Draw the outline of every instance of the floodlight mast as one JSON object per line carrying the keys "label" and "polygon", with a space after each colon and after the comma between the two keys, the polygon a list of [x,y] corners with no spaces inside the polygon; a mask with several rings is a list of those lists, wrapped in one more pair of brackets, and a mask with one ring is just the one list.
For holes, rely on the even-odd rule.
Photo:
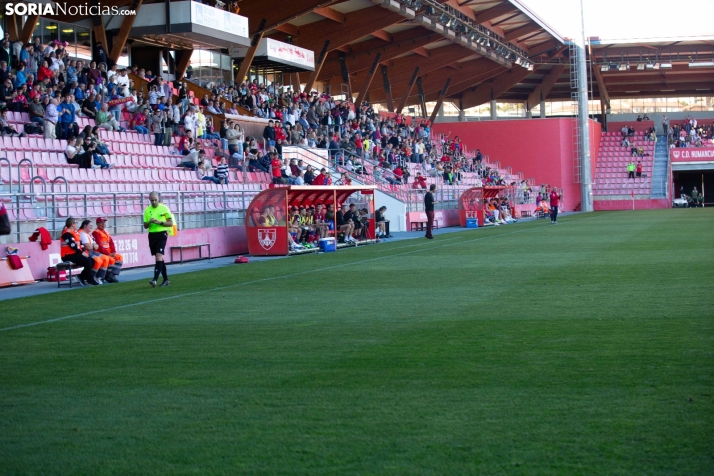
{"label": "floodlight mast", "polygon": [[589,123],[588,96],[587,63],[586,65],[586,38],[585,33],[583,0],[580,0],[581,31],[580,40],[575,42],[578,50],[577,74],[578,76],[578,116],[577,120],[580,121],[580,126],[579,131],[581,135],[580,140],[580,166],[581,178],[580,182],[581,194],[581,211],[586,212],[593,212],[592,180]]}

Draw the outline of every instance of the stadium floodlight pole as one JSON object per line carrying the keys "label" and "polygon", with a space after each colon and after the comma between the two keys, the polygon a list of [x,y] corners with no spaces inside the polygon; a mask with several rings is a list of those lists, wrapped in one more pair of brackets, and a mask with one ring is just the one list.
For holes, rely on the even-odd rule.
{"label": "stadium floodlight pole", "polygon": [[588,98],[588,89],[586,55],[586,38],[585,33],[583,0],[580,0],[581,32],[579,45],[577,41],[576,44],[578,51],[578,60],[577,64],[578,72],[578,106],[581,138],[580,136],[581,180],[581,211],[586,212],[593,212],[593,206],[591,161],[590,144]]}

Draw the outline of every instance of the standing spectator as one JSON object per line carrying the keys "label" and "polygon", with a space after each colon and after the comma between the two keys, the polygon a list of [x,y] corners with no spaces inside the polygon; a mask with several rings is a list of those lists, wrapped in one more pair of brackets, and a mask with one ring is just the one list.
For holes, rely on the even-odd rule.
{"label": "standing spectator", "polygon": [[263,137],[266,141],[268,146],[274,146],[276,138],[276,133],[274,125],[272,120],[269,120],[268,125],[264,128]]}
{"label": "standing spectator", "polygon": [[562,197],[558,194],[554,187],[550,193],[549,197],[550,201],[551,213],[551,220],[553,224],[557,224],[557,217],[558,213],[559,201]]}
{"label": "standing spectator", "polygon": [[44,125],[44,139],[56,139],[56,129],[57,123],[59,119],[59,112],[57,108],[58,103],[58,99],[54,98],[51,98],[45,108]]}
{"label": "standing spectator", "polygon": [[435,211],[434,213],[434,205],[439,202],[434,200],[434,195],[433,195],[436,190],[436,185],[431,183],[429,190],[425,195],[424,201],[426,216],[427,216],[426,233],[425,238],[429,239],[433,239],[432,231]]}
{"label": "standing spectator", "polygon": [[281,168],[282,164],[276,152],[271,152],[271,161],[270,163],[272,175],[272,184],[282,184],[282,175]]}
{"label": "standing spectator", "polygon": [[633,161],[630,161],[627,166],[628,176],[628,180],[631,179],[635,180],[635,171],[636,167]]}
{"label": "standing spectator", "polygon": [[74,103],[73,104],[71,94],[67,94],[64,98],[63,102],[59,104],[58,109],[60,120],[62,139],[66,139],[78,135],[78,125],[75,130],[75,117],[77,110]]}
{"label": "standing spectator", "polygon": [[152,127],[155,137],[155,146],[163,146],[164,138],[164,133],[165,115],[163,111],[157,110],[152,117]]}
{"label": "standing spectator", "polygon": [[643,165],[642,164],[639,160],[636,166],[636,176],[637,178],[641,178],[642,176]]}

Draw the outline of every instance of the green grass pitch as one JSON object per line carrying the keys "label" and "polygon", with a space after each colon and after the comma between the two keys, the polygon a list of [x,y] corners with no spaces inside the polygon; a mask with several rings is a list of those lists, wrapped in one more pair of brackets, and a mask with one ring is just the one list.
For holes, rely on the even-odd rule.
{"label": "green grass pitch", "polygon": [[[292,474],[315,475],[359,474],[450,475],[463,474],[712,475],[714,466],[714,210],[698,209],[582,214],[564,218],[557,227],[544,220],[439,236],[434,241],[411,240],[323,254],[260,262],[172,277],[172,287],[152,289],[143,281],[0,302],[0,474]],[[66,318],[28,327],[15,327],[56,318]]]}

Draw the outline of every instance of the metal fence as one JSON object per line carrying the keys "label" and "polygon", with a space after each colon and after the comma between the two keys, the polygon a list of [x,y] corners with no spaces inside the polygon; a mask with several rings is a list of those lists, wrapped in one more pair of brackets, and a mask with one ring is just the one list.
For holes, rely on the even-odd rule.
{"label": "metal fence", "polygon": [[[56,240],[59,236],[67,218],[71,216],[79,220],[96,218],[102,216],[110,220],[110,229],[115,235],[143,232],[143,210],[149,205],[148,194],[125,192],[120,193],[110,192],[105,194],[89,193],[0,193],[0,200],[6,207],[13,223],[13,234],[10,236],[20,242],[23,235],[30,235],[37,227],[45,227]],[[162,191],[159,198],[175,215],[179,229],[203,228],[240,225],[244,224],[245,211],[258,191]]]}

